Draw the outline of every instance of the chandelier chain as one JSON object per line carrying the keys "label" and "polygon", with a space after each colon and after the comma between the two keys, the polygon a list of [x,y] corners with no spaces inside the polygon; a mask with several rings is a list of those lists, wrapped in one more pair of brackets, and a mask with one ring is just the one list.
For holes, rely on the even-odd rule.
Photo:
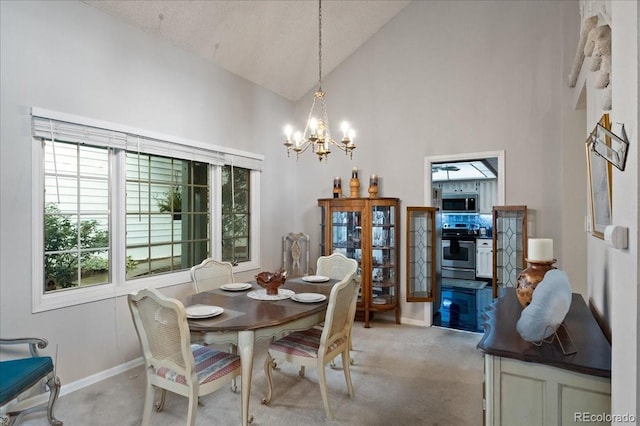
{"label": "chandelier chain", "polygon": [[319,89],[321,92],[322,72],[322,4],[321,6],[322,1],[320,0],[319,1],[319,49],[318,53],[319,63]]}

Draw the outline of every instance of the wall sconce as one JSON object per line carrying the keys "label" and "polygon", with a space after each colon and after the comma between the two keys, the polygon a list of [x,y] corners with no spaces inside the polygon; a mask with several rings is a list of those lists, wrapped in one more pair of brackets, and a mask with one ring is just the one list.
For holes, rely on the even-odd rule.
{"label": "wall sconce", "polygon": [[598,123],[592,133],[588,140],[591,146],[591,150],[622,171],[625,169],[629,143],[627,135],[623,123],[621,127],[622,138],[616,135],[605,127]]}

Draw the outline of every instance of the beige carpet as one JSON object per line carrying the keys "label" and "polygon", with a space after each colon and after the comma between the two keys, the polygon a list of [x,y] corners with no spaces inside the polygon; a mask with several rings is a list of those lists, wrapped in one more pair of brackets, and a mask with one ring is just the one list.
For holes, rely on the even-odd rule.
{"label": "beige carpet", "polygon": [[[355,392],[354,399],[348,397],[340,360],[335,370],[328,368],[329,398],[335,418],[332,422],[326,421],[315,370],[309,368],[305,378],[299,378],[295,365],[283,364],[274,374],[274,395],[269,406],[259,404],[267,387],[262,366],[267,342],[261,342],[256,346],[250,412],[254,417],[253,425],[428,425],[439,426],[482,425],[482,353],[475,348],[482,335],[434,327],[425,328],[374,321],[370,329],[364,329],[361,323],[355,323],[353,356],[356,362],[351,369]],[[64,396],[59,400],[54,414],[68,426],[83,426],[140,425],[144,384],[143,371],[140,367]],[[226,387],[203,399],[197,415],[196,425],[237,425],[241,423],[240,406],[240,393],[233,393]],[[164,411],[152,415],[152,426],[169,426],[186,424],[187,400],[174,394],[168,394]],[[38,414],[25,419],[24,425],[47,425],[46,416]]]}

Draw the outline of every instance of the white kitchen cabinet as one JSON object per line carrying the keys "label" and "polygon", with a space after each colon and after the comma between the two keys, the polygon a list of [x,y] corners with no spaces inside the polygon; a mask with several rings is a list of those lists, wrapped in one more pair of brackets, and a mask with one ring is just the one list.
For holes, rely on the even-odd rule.
{"label": "white kitchen cabinet", "polygon": [[492,278],[493,268],[493,243],[492,239],[476,239],[476,277],[481,278]]}
{"label": "white kitchen cabinet", "polygon": [[479,185],[477,181],[447,181],[445,182],[438,183],[434,186],[442,188],[442,194],[461,193],[477,193]]}
{"label": "white kitchen cabinet", "polygon": [[484,180],[478,182],[477,186],[479,209],[479,213],[484,214],[492,214],[492,207],[497,204],[497,180]]}

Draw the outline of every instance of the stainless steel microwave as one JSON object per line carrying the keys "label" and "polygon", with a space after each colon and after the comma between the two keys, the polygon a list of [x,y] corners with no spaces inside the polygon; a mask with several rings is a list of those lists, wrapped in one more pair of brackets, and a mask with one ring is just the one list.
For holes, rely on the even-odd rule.
{"label": "stainless steel microwave", "polygon": [[476,193],[453,193],[449,194],[443,194],[442,201],[442,212],[466,212],[473,213],[479,211],[478,194]]}

